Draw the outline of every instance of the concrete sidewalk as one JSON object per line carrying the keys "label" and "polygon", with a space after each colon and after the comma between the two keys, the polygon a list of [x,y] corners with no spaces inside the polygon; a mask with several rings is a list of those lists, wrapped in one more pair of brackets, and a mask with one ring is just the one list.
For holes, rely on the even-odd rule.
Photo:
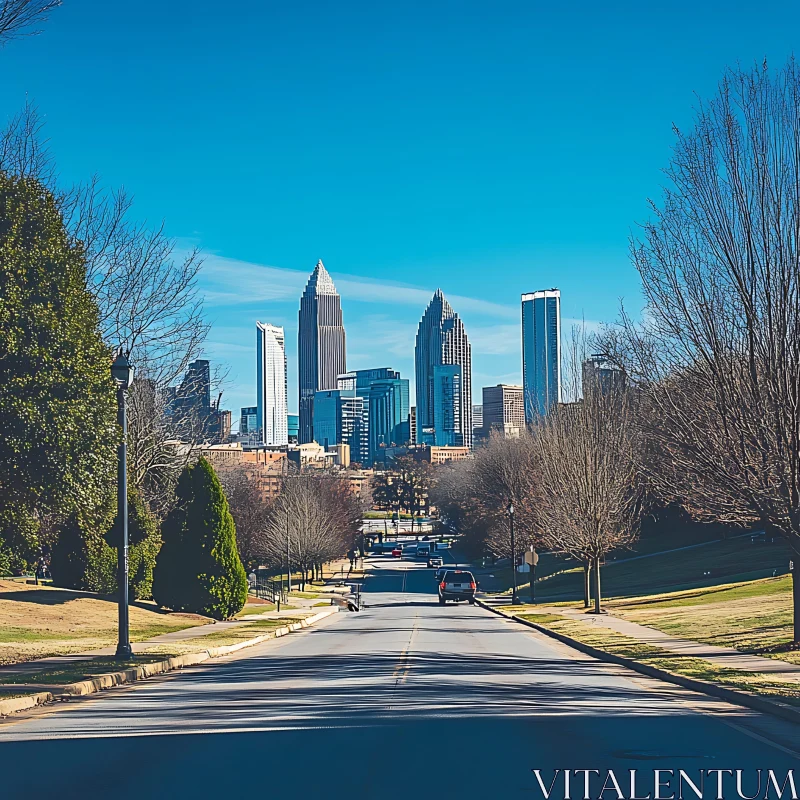
{"label": "concrete sidewalk", "polygon": [[544,606],[527,607],[523,610],[514,613],[537,613],[550,614],[608,629],[637,640],[643,643],[650,644],[680,655],[703,659],[722,667],[763,674],[785,681],[800,682],[800,666],[783,661],[744,653],[732,648],[718,646],[675,637],[656,629],[616,617],[611,614],[596,615],[577,610]]}

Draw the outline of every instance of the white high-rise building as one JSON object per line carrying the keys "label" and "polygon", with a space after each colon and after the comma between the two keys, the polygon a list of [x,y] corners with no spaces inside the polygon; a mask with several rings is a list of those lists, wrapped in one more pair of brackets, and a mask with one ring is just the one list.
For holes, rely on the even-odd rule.
{"label": "white high-rise building", "polygon": [[288,445],[287,394],[287,371],[284,328],[270,324],[257,322],[257,420],[261,441],[267,445]]}

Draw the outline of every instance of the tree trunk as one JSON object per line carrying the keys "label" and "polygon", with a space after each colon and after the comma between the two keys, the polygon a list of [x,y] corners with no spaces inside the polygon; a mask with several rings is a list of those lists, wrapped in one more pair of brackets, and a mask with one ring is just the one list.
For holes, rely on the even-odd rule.
{"label": "tree trunk", "polygon": [[583,593],[584,595],[584,607],[589,609],[591,600],[591,580],[590,563],[588,559],[583,563],[584,577]]}
{"label": "tree trunk", "polygon": [[593,563],[594,571],[594,613],[601,613],[601,594],[600,571],[600,558],[595,558]]}

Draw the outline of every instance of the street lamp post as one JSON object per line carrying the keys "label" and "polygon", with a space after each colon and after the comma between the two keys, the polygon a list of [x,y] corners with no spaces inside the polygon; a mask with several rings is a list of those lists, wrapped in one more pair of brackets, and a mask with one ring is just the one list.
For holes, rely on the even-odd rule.
{"label": "street lamp post", "polygon": [[291,577],[290,554],[290,523],[289,508],[287,504],[286,513],[286,543],[287,565],[287,596],[291,591]]}
{"label": "street lamp post", "polygon": [[118,641],[115,657],[121,660],[128,660],[133,656],[129,635],[128,580],[128,511],[127,488],[127,438],[126,393],[133,380],[133,368],[124,352],[120,349],[111,367],[111,374],[117,387],[118,420],[121,430],[122,436],[118,449],[118,496],[117,523],[120,539],[118,543]]}
{"label": "street lamp post", "polygon": [[512,606],[519,603],[517,591],[516,562],[516,552],[514,526],[514,508],[513,503],[509,503],[507,511],[509,517],[510,531],[511,556],[512,576]]}

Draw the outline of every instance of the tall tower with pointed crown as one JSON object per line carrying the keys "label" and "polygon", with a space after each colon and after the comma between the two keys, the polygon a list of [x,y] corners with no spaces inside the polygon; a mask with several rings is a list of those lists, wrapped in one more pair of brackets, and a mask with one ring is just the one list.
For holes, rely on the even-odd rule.
{"label": "tall tower with pointed crown", "polygon": [[302,444],[313,441],[313,409],[315,392],[322,390],[333,390],[337,388],[337,376],[346,372],[345,337],[340,297],[329,274],[320,259],[310,277],[300,301],[298,339],[299,419],[298,441]]}
{"label": "tall tower with pointed crown", "polygon": [[441,290],[437,289],[419,324],[415,349],[416,403],[416,441],[423,444],[443,444],[472,447],[471,347],[462,322],[445,298]]}

